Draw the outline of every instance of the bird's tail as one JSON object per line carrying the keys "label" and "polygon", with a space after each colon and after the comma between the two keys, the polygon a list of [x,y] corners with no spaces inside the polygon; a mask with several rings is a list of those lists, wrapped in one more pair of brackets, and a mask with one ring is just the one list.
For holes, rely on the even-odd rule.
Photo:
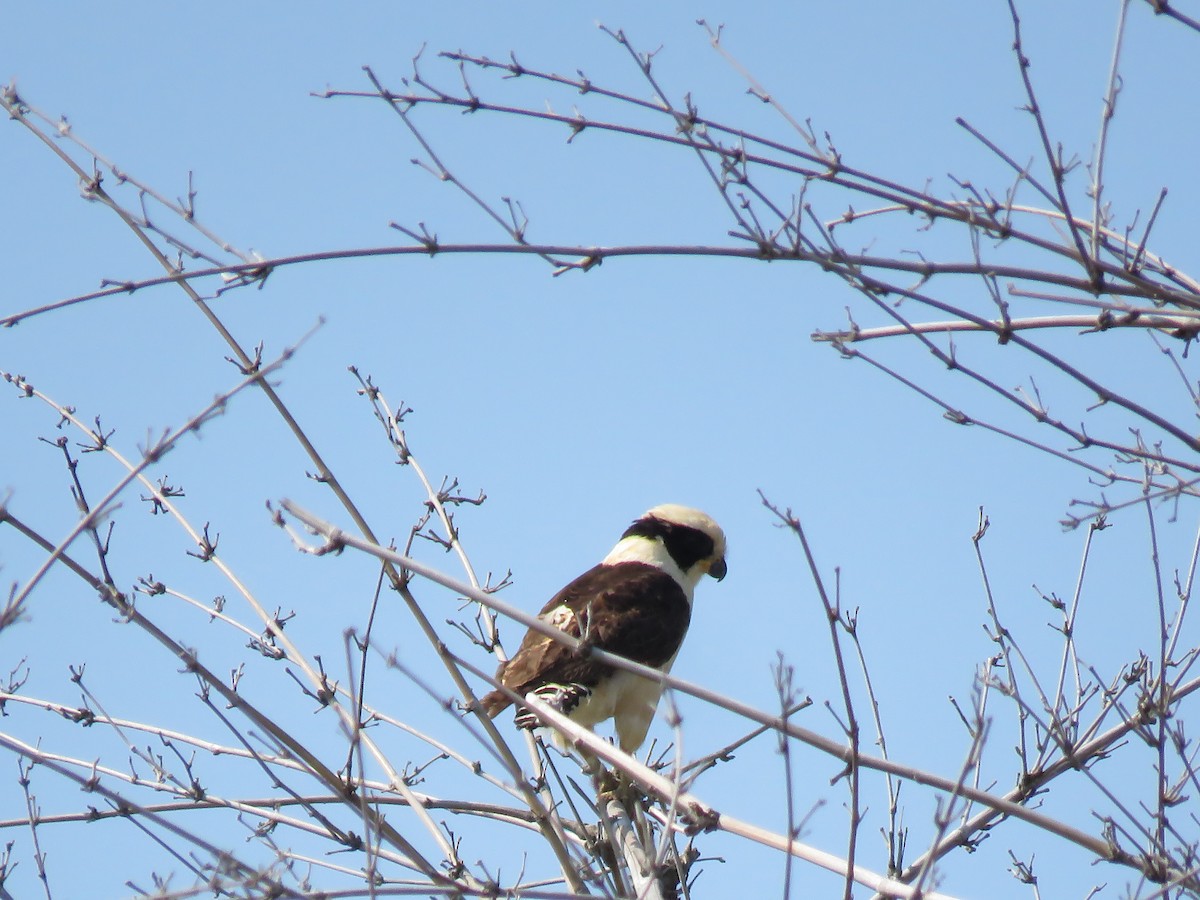
{"label": "bird's tail", "polygon": [[498,690],[494,690],[481,697],[480,701],[486,714],[491,718],[495,718],[498,714],[511,705],[512,702],[510,698]]}

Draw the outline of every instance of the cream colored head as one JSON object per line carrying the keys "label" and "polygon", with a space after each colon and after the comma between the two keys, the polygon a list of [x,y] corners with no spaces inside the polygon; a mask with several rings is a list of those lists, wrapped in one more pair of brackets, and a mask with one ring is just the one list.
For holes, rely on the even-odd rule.
{"label": "cream colored head", "polygon": [[676,504],[662,504],[649,510],[631,524],[603,563],[640,562],[656,566],[671,574],[684,588],[690,600],[698,580],[706,574],[721,580],[726,574],[726,539],[723,531],[712,518],[700,510]]}

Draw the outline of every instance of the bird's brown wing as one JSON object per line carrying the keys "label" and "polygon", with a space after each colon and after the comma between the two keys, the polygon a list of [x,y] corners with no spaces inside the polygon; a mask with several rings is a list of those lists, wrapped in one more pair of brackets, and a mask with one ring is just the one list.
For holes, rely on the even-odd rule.
{"label": "bird's brown wing", "polygon": [[[682,588],[671,576],[656,567],[639,563],[594,566],[557,593],[539,613],[539,617],[588,644],[649,666],[661,667],[677,653],[690,621],[690,605]],[[578,684],[592,688],[611,672],[611,668],[539,632],[529,630],[513,658],[500,666],[496,678],[520,696],[544,684]],[[480,699],[488,713],[494,717],[512,702],[503,692],[494,691]]]}

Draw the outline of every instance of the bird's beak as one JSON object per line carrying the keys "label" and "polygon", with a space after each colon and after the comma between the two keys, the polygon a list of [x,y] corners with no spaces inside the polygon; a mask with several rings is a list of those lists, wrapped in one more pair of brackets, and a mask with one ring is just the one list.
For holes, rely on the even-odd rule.
{"label": "bird's beak", "polygon": [[727,564],[723,557],[715,560],[710,566],[707,573],[719,581],[723,580],[727,573]]}

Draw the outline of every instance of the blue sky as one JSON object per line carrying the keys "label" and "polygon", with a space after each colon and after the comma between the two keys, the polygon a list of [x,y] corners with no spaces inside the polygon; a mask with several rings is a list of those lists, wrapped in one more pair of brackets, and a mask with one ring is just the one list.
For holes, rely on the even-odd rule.
{"label": "blue sky", "polygon": [[[392,402],[412,406],[407,435],[423,466],[489,498],[458,521],[477,571],[514,574],[506,599],[531,609],[604,554],[629,520],[661,501],[706,508],[730,535],[729,579],[701,586],[692,633],[674,672],[773,710],[772,665],[781,651],[816,702],[803,724],[835,736],[839,726],[821,704],[839,697],[824,620],[798,546],[760,505],[757,489],[801,515],[826,578],[839,566],[844,601],[861,609],[861,627],[896,758],[952,774],[967,745],[947,696],[968,697],[975,668],[992,650],[982,630],[986,608],[970,540],[982,505],[994,524],[986,542],[994,589],[1034,646],[1057,658],[1039,591],[1072,594],[1083,537],[1057,525],[1072,498],[1097,495],[1079,470],[974,429],[952,427],[931,403],[809,338],[814,329],[843,327],[848,304],[862,325],[882,321],[839,281],[808,266],[713,259],[618,259],[557,278],[536,258],[494,256],[384,257],[280,268],[261,290],[235,290],[215,302],[217,313],[248,347],[264,340],[268,360],[321,325],[275,378],[285,399],[383,536],[403,539],[423,500],[412,472],[395,466],[347,365],[370,374]],[[597,19],[657,53],[654,72],[675,98],[690,90],[702,113],[786,141],[796,136],[711,49],[696,18],[724,24],[728,49],[798,117],[831,134],[847,163],[943,191],[949,174],[1004,189],[1009,175],[953,121],[963,115],[1023,161],[1038,151],[1012,55],[1006,4],[920,1],[908,4],[522,4],[352,5],[123,3],[114,11],[32,4],[5,10],[0,76],[136,177],[175,198],[194,176],[199,218],[231,244],[269,257],[406,242],[388,223],[424,224],[444,242],[503,242],[504,235],[457,191],[409,162],[421,149],[383,102],[312,97],[326,88],[368,90],[363,64],[396,90],[424,45],[423,73],[456,87],[458,74],[435,53],[459,49],[571,74],[645,97],[646,84]],[[535,243],[735,245],[727,212],[694,159],[682,151],[588,130],[568,145],[562,127],[421,107],[414,117],[453,173],[492,203],[520,200]],[[187,516],[222,533],[222,553],[268,605],[298,612],[289,629],[307,651],[342,660],[341,632],[363,623],[375,577],[368,560],[301,558],[271,525],[263,503],[287,496],[344,524],[344,512],[305,474],[309,464],[262,398],[249,392],[167,458],[161,471],[185,486]],[[223,345],[178,291],[163,287],[77,306],[0,331],[0,367],[104,424],[130,456],[149,435],[179,424],[239,379]],[[95,289],[101,279],[151,278],[155,263],[107,210],[81,200],[73,174],[15,122],[0,131],[2,315]],[[1158,252],[1188,268],[1198,181],[1180,160],[1195,157],[1196,121],[1167,98],[1196,84],[1197,58],[1187,32],[1135,5],[1127,34],[1125,81],[1108,161],[1110,197],[1122,222],[1149,208],[1165,183],[1172,193],[1156,227]],[[31,694],[75,703],[65,666],[85,660],[120,715],[188,718],[192,690],[167,661],[116,625],[88,592],[60,575],[33,595],[27,622],[0,635],[0,671],[28,656]],[[1087,159],[1095,141],[1118,4],[1021,5],[1032,70],[1057,139]],[[1148,645],[1152,580],[1142,511],[1116,517],[1088,588],[1081,634],[1098,665],[1114,666]],[[7,394],[0,402],[0,485],[14,510],[56,540],[76,521],[61,460],[37,437],[55,435],[53,413]],[[132,492],[117,517],[112,560],[124,585],[150,572],[201,598],[229,590],[193,558],[179,529],[144,513]],[[729,813],[782,829],[779,754],[763,739],[695,789]],[[111,823],[88,830],[89,850],[78,851],[65,827],[51,835],[50,882],[80,897],[79,870],[112,897],[135,875],[110,850],[136,838]],[[1185,395],[1137,334],[1097,346],[1063,338],[1071,353],[1188,415]],[[1038,836],[1014,825],[977,856],[946,861],[944,889],[967,896],[1027,896],[1004,872],[1007,849],[1038,852]],[[710,896],[778,892],[783,861],[712,835],[703,885]],[[805,838],[841,853],[845,821],[836,763],[797,748],[799,808],[823,802]],[[908,345],[871,348],[952,401],[1004,424],[1021,421]],[[620,114],[597,99],[472,73],[479,94],[605,118]],[[852,233],[876,253],[917,243],[959,259],[969,252],[960,234],[918,235],[907,222]],[[687,754],[699,756],[737,737],[742,722],[683,700]],[[398,606],[384,611],[379,639],[430,673],[433,659]],[[1007,385],[1029,382],[1031,364],[982,338],[960,342]],[[1166,570],[1186,565],[1193,520],[1187,508],[1159,533]],[[63,752],[98,753],[24,710],[0,723],[26,738],[54,734]],[[8,532],[0,540],[3,580],[23,582],[40,558]],[[82,468],[97,497],[120,475],[108,460],[87,458]],[[1088,404],[1067,386],[1038,381],[1064,416]],[[236,639],[203,637],[219,671],[241,657]],[[407,710],[412,684],[381,673],[378,693]],[[922,846],[931,808],[913,791],[907,821]],[[77,809],[78,797],[40,776],[46,807]],[[203,628],[201,617],[160,604],[154,612],[182,631]],[[288,684],[259,662],[247,679],[266,695]],[[11,779],[1,779],[0,818],[24,807]],[[1006,790],[1011,766],[1000,738],[989,774]],[[980,304],[978,282],[961,280],[941,296]],[[412,717],[440,729],[444,716],[414,696]],[[798,867],[796,886],[828,890],[830,876]],[[423,588],[425,606],[454,616],[454,598]],[[1042,895],[1055,896],[1056,873],[1045,871]],[[33,863],[14,877],[32,892]],[[836,216],[846,201],[817,197]],[[455,563],[424,546],[423,559]]]}

